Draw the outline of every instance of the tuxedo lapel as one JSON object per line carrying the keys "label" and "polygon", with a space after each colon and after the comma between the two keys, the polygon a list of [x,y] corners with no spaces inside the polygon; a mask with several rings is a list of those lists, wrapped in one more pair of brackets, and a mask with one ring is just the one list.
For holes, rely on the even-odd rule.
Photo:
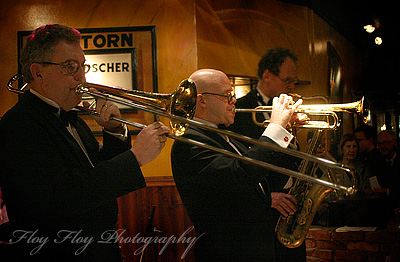
{"label": "tuxedo lapel", "polygon": [[239,151],[242,155],[247,155],[248,149],[248,148],[238,141],[232,138],[230,138],[231,143],[234,144],[234,145]]}
{"label": "tuxedo lapel", "polygon": [[49,116],[48,119],[50,125],[51,123],[57,133],[56,135],[57,135],[63,138],[62,139],[66,140],[67,143],[69,148],[74,154],[81,165],[88,168],[88,167],[92,167],[92,165],[78,143],[62,122],[54,115],[55,119],[55,121],[53,117]]}
{"label": "tuxedo lapel", "polygon": [[[234,145],[234,147],[231,145],[229,143],[224,137],[219,134],[215,133],[209,132],[208,136],[215,140],[217,142],[225,149],[231,152],[236,154],[238,153],[237,150],[239,150],[240,154],[244,155],[247,154],[247,151],[246,147],[241,144],[233,139],[229,137],[230,142]],[[236,148],[236,149],[234,148],[235,146]]]}
{"label": "tuxedo lapel", "polygon": [[68,150],[72,151],[82,166],[87,167],[92,167],[86,156],[77,142],[71,134],[67,129],[64,124],[55,114],[49,105],[33,94],[28,91],[24,95],[23,99],[33,108],[37,111],[38,120],[41,125],[45,128],[47,132],[52,132],[54,137],[58,137],[65,140],[68,146]]}
{"label": "tuxedo lapel", "polygon": [[92,132],[87,126],[84,122],[83,120],[78,117],[78,120],[75,126],[76,130],[78,133],[90,159],[93,164],[94,164],[101,160],[96,158],[97,154],[100,150],[100,147],[98,142],[93,136],[91,132]]}
{"label": "tuxedo lapel", "polygon": [[[237,154],[237,152],[222,136],[217,133],[205,130],[200,129],[202,128],[194,127],[190,127],[190,128],[195,130],[198,132],[202,133],[209,138],[214,141],[215,144],[211,144],[209,145],[214,146],[231,152]],[[264,179],[263,179],[261,184],[255,184],[254,189],[255,190],[259,193],[263,200],[266,201],[266,205],[269,206],[271,205],[271,200],[270,195],[265,195],[270,192],[270,188],[268,182]],[[247,156],[248,154],[248,148],[237,140],[230,138],[230,140],[243,156]]]}

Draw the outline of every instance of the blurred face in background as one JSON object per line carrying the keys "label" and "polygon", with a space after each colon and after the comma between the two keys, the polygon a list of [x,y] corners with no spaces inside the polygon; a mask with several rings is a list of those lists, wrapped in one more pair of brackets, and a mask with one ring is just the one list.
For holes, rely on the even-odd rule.
{"label": "blurred face in background", "polygon": [[372,150],[374,147],[373,139],[371,138],[367,138],[367,137],[364,132],[365,131],[360,131],[362,132],[356,132],[355,135],[358,141],[359,145],[359,152],[362,153],[366,153]]}
{"label": "blurred face in background", "polygon": [[382,132],[382,133],[379,134],[377,140],[377,148],[384,157],[389,159],[395,154],[396,150],[396,146],[397,146],[395,137],[394,137],[387,133]]}
{"label": "blurred face in background", "polygon": [[343,162],[349,162],[353,161],[356,157],[358,151],[358,147],[356,141],[346,141],[344,145],[342,147],[343,158]]}

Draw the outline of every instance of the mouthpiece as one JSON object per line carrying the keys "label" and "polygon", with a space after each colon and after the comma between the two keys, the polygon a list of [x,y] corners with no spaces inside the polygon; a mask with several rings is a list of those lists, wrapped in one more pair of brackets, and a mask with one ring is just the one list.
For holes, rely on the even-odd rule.
{"label": "mouthpiece", "polygon": [[77,94],[85,94],[83,93],[88,92],[88,88],[85,87],[84,84],[81,83],[77,85],[75,89],[77,90],[75,90]]}

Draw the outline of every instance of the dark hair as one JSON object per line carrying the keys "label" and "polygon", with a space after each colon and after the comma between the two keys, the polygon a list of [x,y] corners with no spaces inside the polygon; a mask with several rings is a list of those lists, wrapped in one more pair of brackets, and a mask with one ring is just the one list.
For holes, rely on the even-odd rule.
{"label": "dark hair", "polygon": [[351,141],[355,141],[357,145],[358,149],[359,147],[359,143],[355,135],[353,134],[347,134],[343,135],[339,143],[338,151],[339,155],[343,156],[343,153],[342,149],[346,143],[347,142]]}
{"label": "dark hair", "polygon": [[33,80],[30,70],[31,64],[35,62],[40,62],[49,61],[52,57],[55,47],[60,41],[64,41],[68,43],[77,43],[79,44],[81,36],[79,31],[75,29],[62,25],[56,24],[50,24],[41,27],[34,30],[32,34],[28,36],[27,42],[22,52],[21,58],[22,72],[24,77],[24,81],[28,83]]}
{"label": "dark hair", "polygon": [[367,139],[371,139],[372,137],[374,145],[376,145],[377,136],[377,132],[375,128],[371,126],[367,125],[362,125],[358,127],[354,130],[355,133],[364,132],[366,140]]}
{"label": "dark hair", "polygon": [[293,52],[286,48],[273,48],[275,49],[270,49],[268,52],[263,55],[258,64],[258,72],[257,74],[259,79],[261,79],[263,74],[265,70],[268,70],[275,75],[278,75],[280,72],[280,67],[284,62],[286,58],[290,58],[295,62],[297,62],[298,58],[297,57]]}

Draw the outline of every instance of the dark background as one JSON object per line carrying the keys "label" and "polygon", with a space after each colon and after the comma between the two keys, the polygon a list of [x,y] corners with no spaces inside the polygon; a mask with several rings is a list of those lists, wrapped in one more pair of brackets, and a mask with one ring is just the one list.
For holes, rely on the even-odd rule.
{"label": "dark background", "polygon": [[[371,111],[380,112],[391,110],[400,110],[400,73],[399,60],[400,58],[398,50],[400,41],[399,29],[400,5],[400,0],[382,0],[378,1],[366,0],[362,1],[358,0],[283,0],[281,1],[299,5],[306,6],[312,10],[357,47],[362,53],[362,79],[360,79],[361,86],[358,90],[353,89],[352,94],[356,97],[365,96],[370,103]],[[375,26],[376,30],[371,34],[366,32],[363,27],[368,24]],[[377,36],[381,37],[383,41],[381,46],[376,45],[374,40]]]}

